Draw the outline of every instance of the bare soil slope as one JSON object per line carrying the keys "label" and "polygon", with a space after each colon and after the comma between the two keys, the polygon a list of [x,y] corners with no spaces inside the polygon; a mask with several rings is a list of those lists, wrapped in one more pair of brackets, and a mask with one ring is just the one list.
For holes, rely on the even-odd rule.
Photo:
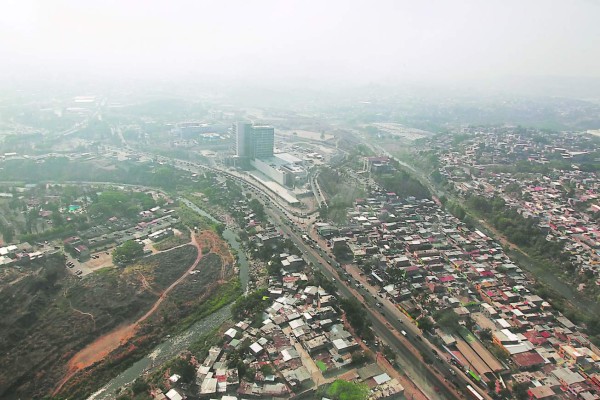
{"label": "bare soil slope", "polygon": [[[194,262],[198,253],[196,248],[190,245],[143,259],[139,264],[123,269],[104,269],[81,280],[67,273],[63,257],[56,256],[41,261],[29,267],[26,276],[18,280],[0,282],[0,311],[4,317],[0,320],[0,398],[35,398],[46,394],[59,380],[70,358],[80,350],[100,336],[141,317],[156,303],[160,293],[183,274]],[[147,283],[149,279],[152,283],[151,288]]]}

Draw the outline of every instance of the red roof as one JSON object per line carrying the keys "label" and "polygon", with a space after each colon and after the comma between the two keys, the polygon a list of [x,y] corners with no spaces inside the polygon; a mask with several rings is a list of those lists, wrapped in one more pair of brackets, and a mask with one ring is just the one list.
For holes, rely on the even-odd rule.
{"label": "red roof", "polygon": [[448,275],[450,276],[444,276],[439,279],[441,283],[450,282],[451,282],[455,280],[454,276]]}
{"label": "red roof", "polygon": [[547,339],[540,333],[534,330],[530,330],[526,332],[525,331],[524,335],[532,344],[537,345],[541,345],[547,342]]}
{"label": "red roof", "polygon": [[517,354],[512,357],[517,366],[525,368],[530,367],[536,365],[540,365],[545,363],[544,358],[536,352],[532,351],[523,353]]}

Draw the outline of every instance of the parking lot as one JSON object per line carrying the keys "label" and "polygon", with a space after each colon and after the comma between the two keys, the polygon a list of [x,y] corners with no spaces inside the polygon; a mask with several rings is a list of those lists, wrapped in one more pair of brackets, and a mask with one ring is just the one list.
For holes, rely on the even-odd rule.
{"label": "parking lot", "polygon": [[78,276],[84,276],[89,274],[101,268],[108,267],[113,265],[112,261],[112,257],[110,251],[105,251],[103,252],[93,253],[89,259],[85,261],[81,262],[76,259],[72,257],[67,253],[65,253],[67,260],[66,259],[67,267],[71,273]]}

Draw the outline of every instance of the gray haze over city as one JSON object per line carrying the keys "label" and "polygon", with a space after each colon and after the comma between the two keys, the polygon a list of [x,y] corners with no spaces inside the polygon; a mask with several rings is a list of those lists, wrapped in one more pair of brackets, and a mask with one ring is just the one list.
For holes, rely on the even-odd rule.
{"label": "gray haze over city", "polygon": [[600,400],[600,0],[169,0],[0,0],[0,399],[91,400],[311,399],[396,400]]}
{"label": "gray haze over city", "polygon": [[0,15],[0,51],[3,59],[0,70],[6,80],[54,77],[145,79],[191,79],[245,84],[258,82],[274,85],[401,83],[460,86],[465,85],[480,88],[531,85],[540,88],[563,79],[568,87],[597,82],[600,77],[600,1],[375,1],[94,1],[33,1],[5,0]]}

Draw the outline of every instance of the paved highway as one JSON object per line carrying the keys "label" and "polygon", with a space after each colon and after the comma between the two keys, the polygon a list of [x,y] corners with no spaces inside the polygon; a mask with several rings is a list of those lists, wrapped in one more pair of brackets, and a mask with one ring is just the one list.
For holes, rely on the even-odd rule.
{"label": "paved highway", "polygon": [[398,356],[401,365],[411,378],[417,378],[426,385],[419,385],[421,390],[431,399],[456,399],[460,398],[439,373],[434,373],[430,367],[426,366],[419,353],[410,350],[410,344],[416,345],[417,349],[428,355],[430,359],[436,360],[430,350],[417,348],[419,342],[413,339],[417,336],[411,334],[406,338],[401,336],[400,332],[408,327],[396,320],[388,319],[387,323],[379,310],[375,312],[374,304],[376,300],[372,299],[369,294],[364,292],[360,293],[344,283],[343,278],[332,266],[334,262],[323,250],[312,249],[298,236],[302,235],[292,230],[281,217],[281,210],[270,205],[265,205],[266,212],[282,230],[303,252],[308,261],[314,266],[320,269],[327,278],[333,281],[339,293],[346,298],[363,297],[362,304],[370,304],[365,307],[366,314],[372,323],[373,329],[378,336],[386,341]]}
{"label": "paved highway", "polygon": [[[363,297],[363,302],[366,306],[366,314],[371,321],[374,331],[389,344],[399,357],[400,364],[412,379],[416,378],[426,385],[418,385],[431,399],[458,399],[464,397],[461,393],[465,392],[465,386],[471,383],[461,371],[437,358],[437,353],[432,353],[432,347],[416,337],[421,337],[421,332],[404,317],[390,301],[379,299],[372,289],[367,284],[361,292],[345,283],[340,275],[333,266],[337,264],[326,252],[321,249],[311,248],[299,237],[306,232],[299,232],[299,228],[295,226],[296,232],[288,224],[293,225],[292,216],[299,217],[298,211],[288,211],[272,196],[256,183],[248,181],[246,177],[222,170],[181,160],[172,159],[173,166],[192,172],[193,168],[211,170],[219,174],[227,176],[236,180],[259,195],[258,198],[263,204],[267,213],[304,253],[308,261],[320,269],[328,279],[333,280],[340,294],[348,298],[355,297]],[[449,382],[454,380],[460,382],[458,392]],[[421,356],[427,357],[432,362],[435,369],[425,363]],[[377,309],[373,304],[379,301],[383,303],[382,309]],[[403,330],[409,334],[405,337],[399,334]],[[487,394],[477,389],[487,399],[491,399]]]}

